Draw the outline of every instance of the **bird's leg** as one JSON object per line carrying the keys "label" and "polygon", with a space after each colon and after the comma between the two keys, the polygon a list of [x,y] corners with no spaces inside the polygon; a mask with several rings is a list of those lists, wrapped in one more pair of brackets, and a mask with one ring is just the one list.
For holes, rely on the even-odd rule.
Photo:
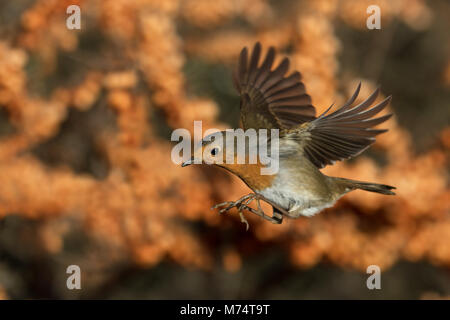
{"label": "bird's leg", "polygon": [[273,207],[273,219],[279,222],[276,222],[280,224],[281,224],[283,219],[283,213],[281,212],[280,211],[277,207]]}
{"label": "bird's leg", "polygon": [[289,212],[287,210],[275,203],[261,195],[259,195],[259,198],[264,201],[271,205],[273,208],[273,218],[279,221],[279,223],[281,223],[283,218],[283,215],[289,216]]}
{"label": "bird's leg", "polygon": [[244,216],[242,210],[246,208],[250,208],[247,206],[256,196],[257,198],[257,194],[252,193],[247,195],[246,195],[239,199],[235,201],[229,201],[221,203],[215,205],[210,209],[214,209],[216,208],[225,206],[225,208],[221,209],[218,213],[223,213],[235,207],[237,208],[241,219],[241,222],[246,224],[246,230],[250,229],[249,228],[249,224],[245,217]]}
{"label": "bird's leg", "polygon": [[[223,213],[235,207],[237,208],[242,222],[246,224],[248,231],[249,226],[248,222],[245,218],[243,214],[244,209],[249,211],[275,224],[279,224],[282,222],[283,214],[288,214],[288,212],[263,196],[259,194],[253,193],[244,196],[236,201],[229,201],[217,204],[211,208],[213,209],[226,206],[220,210],[219,213]],[[271,217],[265,214],[261,207],[260,200],[262,200],[272,205],[273,209],[273,216]],[[257,209],[249,207],[249,205],[253,200],[257,200]]]}
{"label": "bird's leg", "polygon": [[[250,229],[249,228],[249,224],[246,218],[244,217],[243,210],[246,209],[254,213],[255,213],[253,208],[248,207],[248,203],[249,205],[254,199],[258,197],[258,195],[254,193],[253,193],[246,195],[235,201],[228,201],[214,205],[211,209],[214,209],[220,207],[224,207],[219,212],[219,213],[223,213],[235,207],[237,208],[240,216],[241,222],[246,224],[246,230]],[[257,214],[264,217],[265,215],[258,212]]]}
{"label": "bird's leg", "polygon": [[225,208],[222,208],[219,212],[219,213],[223,213],[235,207],[239,208],[237,207],[244,201],[255,196],[257,194],[252,194],[254,193],[246,195],[235,201],[228,201],[221,203],[215,205],[210,208],[213,209],[214,209],[225,206]]}
{"label": "bird's leg", "polygon": [[[253,198],[245,202],[240,206],[245,209],[275,224],[281,224],[282,220],[282,214],[278,213],[275,206],[273,206],[274,211],[273,212],[273,216],[271,217],[265,214],[261,206],[260,201],[261,200],[266,201],[266,198],[258,194]],[[256,200],[257,205],[258,209],[254,209],[248,206],[252,200]],[[267,202],[270,204],[272,203]]]}

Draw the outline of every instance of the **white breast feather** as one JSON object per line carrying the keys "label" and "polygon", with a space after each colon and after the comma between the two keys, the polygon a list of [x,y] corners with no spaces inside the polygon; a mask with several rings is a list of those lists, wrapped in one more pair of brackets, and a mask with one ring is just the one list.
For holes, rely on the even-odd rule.
{"label": "white breast feather", "polygon": [[[301,215],[311,217],[324,209],[334,205],[335,201],[324,203],[320,201],[322,199],[315,199],[313,195],[304,194],[294,191],[297,188],[289,183],[290,179],[282,177],[290,173],[280,169],[278,176],[276,177],[271,186],[262,190],[256,191],[268,199],[288,210],[293,218],[297,218]],[[319,201],[320,205],[316,205]]]}

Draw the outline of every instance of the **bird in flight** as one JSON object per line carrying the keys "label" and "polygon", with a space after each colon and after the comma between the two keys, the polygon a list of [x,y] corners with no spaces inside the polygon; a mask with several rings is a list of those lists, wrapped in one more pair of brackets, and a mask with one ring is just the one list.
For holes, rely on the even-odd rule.
{"label": "bird in flight", "polygon": [[[289,59],[285,58],[274,68],[275,49],[270,47],[261,63],[261,44],[256,43],[250,56],[246,47],[241,51],[237,68],[233,75],[233,82],[240,96],[240,118],[244,130],[279,129],[278,150],[278,171],[271,175],[262,175],[260,169],[265,165],[259,161],[255,163],[240,163],[225,161],[227,154],[231,153],[236,160],[235,148],[224,147],[223,141],[205,137],[191,159],[181,165],[185,166],[194,163],[197,158],[208,163],[220,154],[224,161],[216,164],[241,178],[253,192],[235,201],[229,201],[215,205],[212,209],[221,207],[220,214],[236,207],[243,222],[249,225],[243,214],[243,210],[250,211],[273,223],[280,224],[285,216],[292,218],[303,216],[311,216],[332,205],[343,195],[353,190],[359,189],[394,196],[393,186],[382,184],[352,180],[324,175],[319,169],[338,161],[347,159],[357,156],[375,142],[375,136],[388,130],[372,128],[390,118],[392,114],[374,117],[389,104],[391,96],[373,106],[379,92],[379,88],[358,105],[353,105],[359,93],[361,84],[359,84],[350,99],[342,106],[331,113],[332,106],[318,117],[298,71],[286,76],[289,66]],[[274,208],[271,216],[267,214],[261,209],[260,200],[267,202]],[[256,209],[248,205],[253,201],[257,204]],[[249,152],[250,148],[246,147],[245,152]]]}

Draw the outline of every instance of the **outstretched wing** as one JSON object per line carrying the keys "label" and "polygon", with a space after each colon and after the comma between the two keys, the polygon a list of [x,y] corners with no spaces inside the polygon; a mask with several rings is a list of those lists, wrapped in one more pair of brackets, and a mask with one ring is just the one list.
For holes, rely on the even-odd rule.
{"label": "outstretched wing", "polygon": [[372,118],[387,106],[391,99],[391,95],[370,109],[379,94],[379,88],[374,92],[364,101],[356,106],[352,107],[353,102],[355,101],[359,93],[361,84],[359,84],[353,96],[340,108],[332,113],[328,114],[329,108],[321,115],[312,121],[289,131],[286,136],[290,139],[297,140],[305,156],[319,168],[321,168],[336,161],[350,158],[359,154],[369,147],[375,140],[375,136],[388,130],[373,129],[372,127],[382,123],[391,117],[392,114],[385,115],[377,118]]}
{"label": "outstretched wing", "polygon": [[275,51],[273,47],[270,47],[263,62],[259,65],[261,50],[261,46],[259,42],[254,47],[250,59],[248,59],[248,52],[246,47],[241,52],[238,67],[233,76],[233,82],[240,95],[241,119],[244,129],[252,128],[256,129],[266,128],[268,129],[273,128],[286,129],[291,128],[299,124],[315,119],[315,109],[311,104],[311,98],[306,92],[304,84],[301,81],[301,76],[299,72],[295,72],[285,78],[285,75],[289,67],[289,62],[288,58],[284,58],[280,64],[272,71],[272,67],[275,56]]}

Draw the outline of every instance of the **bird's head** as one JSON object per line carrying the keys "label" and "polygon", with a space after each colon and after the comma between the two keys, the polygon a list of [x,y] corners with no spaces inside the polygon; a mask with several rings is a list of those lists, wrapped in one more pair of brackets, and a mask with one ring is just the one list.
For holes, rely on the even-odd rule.
{"label": "bird's head", "polygon": [[195,149],[192,158],[182,164],[183,167],[194,163],[198,164],[203,163],[217,165],[233,173],[239,177],[250,186],[257,188],[264,188],[270,185],[275,173],[278,171],[278,161],[262,162],[260,156],[257,151],[258,149],[258,141],[257,137],[244,136],[228,131],[222,131],[207,136],[203,139],[201,144]]}
{"label": "bird's head", "polygon": [[231,137],[225,130],[220,132],[216,132],[205,137],[194,151],[193,156],[182,164],[182,167],[193,164],[212,164],[224,167],[228,167],[237,163],[237,154],[238,150],[236,140]]}

